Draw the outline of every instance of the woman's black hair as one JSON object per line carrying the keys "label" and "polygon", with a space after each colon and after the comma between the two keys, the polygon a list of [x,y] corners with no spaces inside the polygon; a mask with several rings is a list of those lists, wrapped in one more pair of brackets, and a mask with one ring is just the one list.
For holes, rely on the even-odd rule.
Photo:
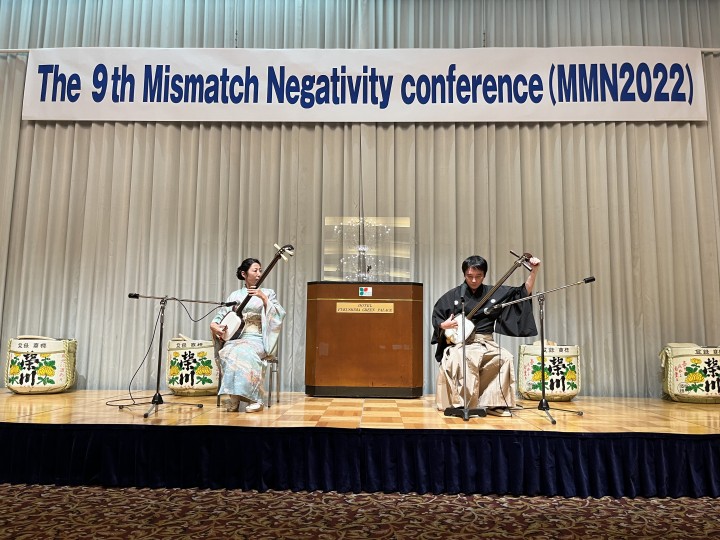
{"label": "woman's black hair", "polygon": [[239,280],[244,280],[243,272],[247,272],[254,263],[261,265],[261,263],[258,259],[252,258],[246,258],[237,269],[236,275]]}

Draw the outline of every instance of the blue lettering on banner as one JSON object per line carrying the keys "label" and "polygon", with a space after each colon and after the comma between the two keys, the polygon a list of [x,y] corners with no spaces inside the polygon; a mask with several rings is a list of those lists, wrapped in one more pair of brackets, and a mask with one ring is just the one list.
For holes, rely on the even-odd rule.
{"label": "blue lettering on banner", "polygon": [[38,73],[42,76],[40,94],[40,101],[44,102],[48,100],[48,86],[52,88],[51,102],[63,102],[66,100],[74,103],[80,98],[81,83],[80,76],[75,73],[68,75],[60,72],[60,66],[56,64],[52,65],[38,65]]}
{"label": "blue lettering on banner", "polygon": [[171,73],[171,65],[145,65],[145,73],[143,89],[143,102],[159,103],[204,103],[211,104],[220,103],[225,104],[258,103],[259,95],[259,81],[257,76],[252,74],[250,66],[245,66],[245,77],[238,74],[230,76],[226,67],[222,68],[221,73],[205,75],[199,74],[187,74]]}
{"label": "blue lettering on banner", "polygon": [[[410,121],[414,118],[436,121],[505,121],[572,121],[576,119],[704,119],[705,87],[699,53],[673,49],[667,53],[650,48],[624,48],[611,51],[591,47],[592,55],[581,51],[479,52],[464,50],[418,56],[417,52],[407,52],[408,64],[383,52],[367,51],[360,55],[314,52],[308,57],[296,52],[252,51],[186,58],[178,51],[154,51],[140,54],[111,49],[91,53],[87,61],[84,51],[32,51],[26,83],[23,118],[34,120],[46,118],[119,119],[149,117],[174,121],[210,119],[248,120],[283,119],[306,121],[343,119],[351,121]],[[503,61],[521,54],[533,55],[517,63]],[[197,105],[202,107],[175,107],[171,105]],[[131,106],[137,103],[156,107]],[[697,91],[698,103],[692,103]]]}
{"label": "blue lettering on banner", "polygon": [[388,108],[393,80],[393,75],[387,76],[378,73],[375,67],[370,68],[364,64],[361,75],[348,75],[346,65],[338,67],[333,67],[330,75],[306,75],[299,77],[293,74],[286,75],[286,66],[281,66],[277,69],[271,66],[268,67],[267,104],[272,102],[295,104],[299,102],[301,107],[305,109],[312,109],[315,105],[366,104],[376,105],[381,109]]}
{"label": "blue lettering on banner", "polygon": [[[658,63],[651,67],[646,63],[642,62],[636,65],[626,62],[620,65],[614,64],[607,65],[603,64],[553,64],[550,71],[552,105],[563,103],[598,102],[602,103],[609,102],[679,102],[692,104],[692,78],[689,66],[684,67],[676,62],[668,66],[662,63]],[[689,88],[688,92],[684,91],[686,81]]]}
{"label": "blue lettering on banner", "polygon": [[410,105],[416,102],[423,105],[430,103],[437,104],[454,103],[455,100],[464,105],[469,103],[476,104],[482,102],[487,104],[500,103],[524,103],[529,99],[534,105],[541,102],[543,94],[543,87],[542,80],[539,74],[532,74],[528,77],[522,73],[512,76],[507,74],[497,75],[490,75],[474,74],[470,76],[463,74],[455,76],[456,64],[449,64],[447,73],[431,75],[423,74],[416,77],[407,73],[403,78],[401,84],[401,99],[405,104]]}
{"label": "blue lettering on banner", "polygon": [[115,66],[112,71],[112,75],[108,75],[108,68],[103,64],[97,64],[93,72],[93,85],[95,89],[92,93],[93,100],[97,103],[102,102],[106,95],[108,88],[108,83],[110,83],[111,97],[112,103],[134,102],[135,88],[135,77],[127,72],[127,65]]}

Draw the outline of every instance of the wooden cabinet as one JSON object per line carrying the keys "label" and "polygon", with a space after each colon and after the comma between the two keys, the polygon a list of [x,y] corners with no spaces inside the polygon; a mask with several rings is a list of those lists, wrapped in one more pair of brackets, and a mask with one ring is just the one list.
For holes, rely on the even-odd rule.
{"label": "wooden cabinet", "polygon": [[307,294],[306,356],[305,378],[307,395],[314,396],[411,398],[422,396],[423,376],[423,292],[421,283],[353,282],[309,282]]}

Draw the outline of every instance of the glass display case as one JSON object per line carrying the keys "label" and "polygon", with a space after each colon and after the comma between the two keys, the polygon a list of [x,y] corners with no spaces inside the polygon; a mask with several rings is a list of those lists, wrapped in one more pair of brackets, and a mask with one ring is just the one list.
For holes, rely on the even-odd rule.
{"label": "glass display case", "polygon": [[325,218],[323,234],[323,281],[383,282],[409,281],[413,270],[411,266],[413,246],[409,217],[357,217],[340,216]]}

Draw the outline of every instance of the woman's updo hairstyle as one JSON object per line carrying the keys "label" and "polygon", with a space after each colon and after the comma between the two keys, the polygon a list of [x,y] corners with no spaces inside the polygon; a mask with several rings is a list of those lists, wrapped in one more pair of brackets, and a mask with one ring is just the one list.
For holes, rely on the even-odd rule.
{"label": "woman's updo hairstyle", "polygon": [[239,280],[244,280],[243,272],[247,272],[254,263],[261,265],[261,263],[258,259],[252,258],[246,258],[237,269],[236,275]]}

